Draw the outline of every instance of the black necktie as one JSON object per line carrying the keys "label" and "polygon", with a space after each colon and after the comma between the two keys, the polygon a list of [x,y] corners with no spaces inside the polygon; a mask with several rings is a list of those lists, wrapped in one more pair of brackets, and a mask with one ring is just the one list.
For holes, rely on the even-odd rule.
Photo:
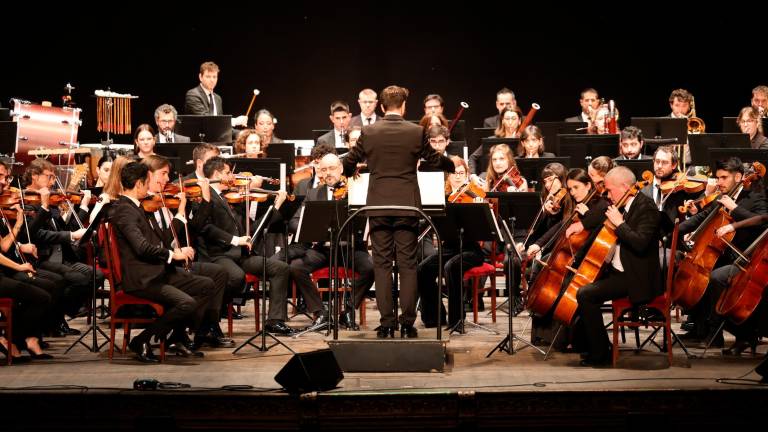
{"label": "black necktie", "polygon": [[657,185],[654,186],[655,192],[655,202],[657,207],[660,205],[661,201],[661,191],[659,186]]}
{"label": "black necktie", "polygon": [[209,98],[209,114],[211,115],[215,115],[214,110],[214,102],[213,97],[211,92],[208,96]]}
{"label": "black necktie", "polygon": [[367,124],[370,125],[372,123],[372,119],[373,118],[369,117],[365,120],[367,120]]}

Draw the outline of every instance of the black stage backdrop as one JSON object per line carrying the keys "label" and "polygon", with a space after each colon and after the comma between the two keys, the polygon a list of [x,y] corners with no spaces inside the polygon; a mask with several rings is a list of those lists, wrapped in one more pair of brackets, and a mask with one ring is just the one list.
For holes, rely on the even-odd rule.
{"label": "black stage backdrop", "polygon": [[[46,99],[58,106],[66,82],[75,86],[74,100],[83,110],[80,143],[94,142],[104,137],[96,132],[94,89],[105,89],[139,96],[133,107],[133,127],[145,122],[153,124],[152,112],[160,103],[170,103],[182,111],[185,91],[197,85],[198,66],[203,61],[212,60],[222,68],[216,90],[223,98],[225,114],[244,115],[254,88],[261,90],[253,109],[268,108],[278,117],[276,136],[309,140],[312,129],[328,127],[328,106],[335,98],[348,101],[357,115],[357,91],[368,86],[378,91],[391,83],[410,88],[407,117],[417,119],[422,115],[422,98],[428,93],[439,93],[446,99],[446,117],[453,118],[461,100],[471,104],[463,117],[469,126],[480,127],[484,117],[494,114],[495,91],[505,86],[512,89],[525,112],[534,101],[543,106],[535,120],[556,121],[579,113],[578,94],[586,87],[595,87],[604,98],[616,100],[622,126],[628,124],[630,116],[653,116],[669,114],[668,97],[673,88],[683,87],[695,94],[698,116],[706,120],[708,132],[721,131],[721,116],[734,116],[749,103],[753,86],[768,83],[764,68],[765,12],[760,5],[729,12],[719,9],[712,12],[646,4],[626,7],[643,8],[629,15],[599,9],[588,11],[551,5],[525,11],[476,2],[438,8],[441,12],[413,11],[406,5],[389,6],[382,2],[377,13],[327,3],[328,9],[298,4],[293,11],[276,12],[216,3],[193,7],[192,2],[176,6],[148,7],[126,4],[122,9],[85,11],[48,7],[45,17],[28,9],[11,11],[6,17],[2,67],[0,71],[0,103],[6,108],[12,97],[38,102]],[[131,142],[128,136],[116,136],[116,142]],[[100,18],[83,18],[95,14]]]}

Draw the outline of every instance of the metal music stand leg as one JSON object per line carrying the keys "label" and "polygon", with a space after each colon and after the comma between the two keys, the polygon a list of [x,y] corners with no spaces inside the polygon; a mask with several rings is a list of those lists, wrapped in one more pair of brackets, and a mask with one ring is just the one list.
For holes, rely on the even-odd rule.
{"label": "metal music stand leg", "polygon": [[[471,321],[466,321],[464,307],[464,281],[463,250],[463,237],[464,229],[459,227],[459,263],[460,284],[459,288],[460,300],[460,309],[459,321],[453,326],[449,328],[449,336],[455,332],[462,334],[466,334],[466,326],[470,326],[487,331],[494,334],[499,334],[498,331],[489,328],[475,323]],[[443,268],[438,271],[443,271]]]}
{"label": "metal music stand leg", "polygon": [[[266,287],[267,279],[267,275],[266,236],[268,229],[264,227],[263,248],[263,265],[261,285],[262,289],[261,325],[261,330],[256,334],[249,338],[234,350],[232,354],[235,354],[247,345],[257,349],[258,351],[265,352],[277,345],[281,345],[294,354],[296,353],[287,345],[266,330],[267,300],[266,302],[267,291]],[[268,335],[275,342],[268,346],[266,340]],[[254,344],[253,341],[260,336],[261,340],[259,345]],[[259,320],[259,317],[254,318]]]}
{"label": "metal music stand leg", "polygon": [[[78,344],[83,344],[90,352],[99,352],[102,347],[109,343],[110,339],[108,335],[100,328],[96,321],[97,317],[96,296],[98,291],[96,274],[97,266],[97,250],[96,246],[95,235],[92,235],[90,240],[93,253],[92,262],[92,281],[91,318],[91,324],[89,329],[85,332],[65,350],[65,354],[67,353]],[[90,334],[92,334],[92,339],[91,346],[88,346],[83,340]],[[98,343],[98,336],[99,332],[104,337],[105,341],[101,344]],[[115,287],[110,287],[110,289],[115,289]]]}
{"label": "metal music stand leg", "polygon": [[334,245],[334,231],[332,223],[328,229],[330,237],[329,255],[328,259],[329,273],[329,305],[328,312],[329,316],[327,321],[323,323],[314,326],[310,326],[292,336],[295,339],[300,337],[310,332],[319,332],[325,329],[326,333],[326,337],[330,335],[331,331],[334,331],[334,339],[338,339],[338,326],[333,324],[337,321],[335,320],[334,313],[335,296],[337,296],[336,283],[337,283],[336,279],[338,272],[334,270],[335,263],[333,254],[335,250]]}

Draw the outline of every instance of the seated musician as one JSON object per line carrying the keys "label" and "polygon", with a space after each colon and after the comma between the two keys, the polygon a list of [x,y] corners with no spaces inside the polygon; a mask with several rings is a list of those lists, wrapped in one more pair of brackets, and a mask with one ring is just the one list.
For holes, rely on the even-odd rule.
{"label": "seated musician", "polygon": [[[193,328],[196,344],[188,339],[185,325],[175,329],[169,343],[169,349],[182,356],[202,356],[202,352],[196,351],[203,342],[215,347],[233,346],[234,342],[225,337],[219,325],[220,313],[228,276],[223,268],[213,263],[195,261],[188,266],[192,274],[209,277],[214,283],[214,290],[209,303],[204,308],[204,314],[197,328]],[[194,234],[201,231],[211,210],[210,191],[206,179],[199,182],[202,198],[194,214],[187,209],[187,200],[184,192],[177,194],[178,206],[175,217],[169,208],[150,209],[146,206],[147,217],[152,227],[158,234],[161,239],[160,246],[166,249],[193,247],[193,244],[187,244],[187,237],[192,243]],[[158,155],[149,155],[140,162],[149,168],[148,185],[148,198],[158,197],[163,193],[169,181],[170,165],[168,160]],[[157,199],[154,198],[152,207],[157,207]]]}
{"label": "seated musician", "polygon": [[651,156],[643,154],[644,139],[641,130],[633,126],[628,126],[623,129],[620,134],[619,155],[615,160],[632,160],[651,159]]}
{"label": "seated musician", "polygon": [[632,186],[635,182],[635,177],[631,170],[620,166],[609,171],[605,178],[605,187],[609,198],[613,205],[609,206],[605,214],[607,218],[616,228],[617,243],[605,264],[609,267],[598,280],[580,288],[577,294],[578,310],[584,325],[589,354],[580,363],[584,366],[595,366],[607,364],[611,361],[611,346],[605,326],[601,309],[603,303],[608,300],[628,297],[633,304],[641,304],[649,301],[664,291],[659,276],[660,271],[657,248],[659,215],[653,201],[643,194],[637,194],[626,201],[623,214],[615,206]]}
{"label": "seated musician", "polygon": [[[588,133],[591,134],[608,134],[612,133],[609,126],[610,110],[608,104],[601,104],[596,110],[592,111],[593,119],[589,122]],[[618,109],[614,109],[614,113],[618,122]]]}
{"label": "seated musician", "polygon": [[599,156],[591,161],[587,169],[587,172],[595,188],[597,193],[601,195],[604,194],[604,177],[610,170],[616,166],[615,162],[609,156]]}
{"label": "seated musician", "polygon": [[[307,305],[307,311],[313,313],[321,320],[317,324],[323,324],[322,316],[325,312],[321,300],[310,275],[314,271],[328,266],[331,252],[326,244],[316,244],[290,245],[289,250],[289,256],[292,278],[303,295]],[[339,324],[349,329],[358,329],[357,324],[352,320],[353,310],[359,308],[366,294],[374,283],[373,265],[365,243],[362,239],[362,235],[356,232],[354,250],[354,270],[360,276],[354,281],[355,291],[352,296],[352,301],[346,299],[344,311],[339,318]],[[334,189],[340,185],[343,168],[340,159],[334,153],[328,153],[320,159],[317,168],[318,175],[323,177],[322,184],[308,191],[304,201],[330,201],[336,199],[346,199],[346,197],[334,197]],[[299,209],[289,223],[289,231],[295,234],[299,226],[301,212]],[[305,219],[302,223],[311,223]],[[351,268],[351,263],[348,263],[347,268]],[[339,247],[344,248],[344,244]]]}
{"label": "seated musician", "polygon": [[496,138],[514,138],[519,137],[518,130],[521,124],[523,116],[519,107],[515,106],[516,107],[504,107],[500,112],[498,125],[495,130],[493,137]]}
{"label": "seated musician", "polygon": [[330,113],[329,118],[333,126],[333,129],[318,138],[316,145],[326,145],[335,147],[345,147],[345,134],[348,129],[352,117],[350,113],[349,106],[346,102],[338,100],[340,101],[334,101],[330,106]]}
{"label": "seated musician", "polygon": [[557,226],[559,227],[565,213],[570,214],[572,206],[570,198],[564,197],[557,199],[558,203],[555,205],[555,195],[564,188],[567,194],[567,170],[561,163],[550,163],[543,168],[542,175],[543,187],[541,193],[542,209],[541,218],[531,230],[524,242],[517,243],[516,247],[521,254],[534,244],[537,244],[538,249],[531,250],[533,256],[537,255],[541,248],[548,240],[542,237],[553,227]]}
{"label": "seated musician", "polygon": [[749,135],[751,148],[756,149],[764,149],[768,148],[768,139],[764,134],[761,117],[758,111],[751,107],[745,107],[740,111],[736,120],[741,132]]}
{"label": "seated musician", "polygon": [[517,168],[512,152],[509,146],[505,144],[499,144],[492,147],[490,151],[490,161],[486,173],[480,176],[485,182],[484,189],[487,191],[513,192],[528,191],[528,186],[526,179],[520,175],[515,176],[513,171]]}
{"label": "seated musician", "polygon": [[255,128],[261,137],[261,141],[263,149],[261,150],[266,151],[269,145],[275,143],[283,143],[283,140],[274,135],[276,120],[272,113],[265,109],[261,109],[254,114],[254,122]]}
{"label": "seated musician", "polygon": [[[463,300],[460,296],[463,279],[462,271],[481,265],[484,261],[485,255],[478,242],[463,242],[463,250],[459,250],[458,241],[449,242],[445,241],[442,248],[443,260],[443,269],[449,297],[448,325],[452,327],[459,324],[465,314]],[[445,323],[445,309],[442,303],[436,280],[440,271],[438,267],[438,255],[436,253],[424,257],[417,267],[417,275],[418,287],[421,304],[421,319],[426,327],[435,327],[441,323]],[[458,159],[455,173],[448,173],[446,192],[450,191],[452,194],[468,184],[467,166],[465,161]],[[467,188],[466,196],[472,201],[484,202],[482,198],[477,201],[478,196]],[[440,302],[440,317],[435,316],[437,309],[437,302]]]}
{"label": "seated musician", "polygon": [[[694,320],[694,330],[680,336],[686,339],[711,340],[711,346],[724,346],[721,324],[722,320],[713,310],[722,291],[727,286],[729,277],[733,272],[731,265],[738,256],[729,247],[715,263],[704,295],[697,305],[689,312],[689,320]],[[749,189],[744,188],[736,192],[735,198],[726,194],[738,187],[742,180],[745,172],[740,158],[732,157],[728,159],[716,162],[715,171],[719,191],[722,195],[718,201],[736,222],[768,213],[768,206],[761,182],[754,182]],[[681,235],[691,233],[701,226],[711,212],[716,210],[717,205],[710,204],[701,211],[686,202],[690,213],[694,215],[680,225],[679,231]],[[761,232],[760,227],[744,227],[736,230],[735,235],[731,243],[740,250],[745,250]]]}
{"label": "seated musician", "polygon": [[[219,157],[212,157],[204,164],[204,173],[211,182],[211,210],[197,239],[198,252],[202,262],[214,262],[224,268],[228,276],[227,289],[224,295],[223,304],[228,304],[234,297],[241,297],[244,290],[246,272],[262,278],[265,269],[263,256],[258,255],[262,249],[256,245],[250,250],[251,233],[247,232],[244,225],[245,217],[245,207],[242,202],[231,206],[223,195],[224,190],[221,182],[228,180],[231,176],[230,168],[226,161]],[[286,303],[290,274],[288,264],[269,257],[266,261],[266,274],[270,284],[270,302],[267,321],[265,327],[271,334],[292,335],[295,331],[286,325],[287,315]],[[279,209],[286,197],[285,192],[280,192],[275,200],[274,204],[275,210]],[[273,221],[281,218],[280,212],[274,211],[272,215]]]}
{"label": "seated musician", "polygon": [[430,128],[434,126],[440,126],[447,127],[449,126],[449,122],[446,117],[442,114],[426,114],[420,119],[419,124],[425,132]]}
{"label": "seated musician", "polygon": [[198,179],[202,179],[206,178],[204,171],[204,165],[210,158],[220,155],[220,149],[213,144],[203,143],[198,145],[193,149],[192,162],[195,166],[195,171],[184,177],[183,180]]}
{"label": "seated musician", "polygon": [[311,176],[300,180],[294,187],[294,194],[298,196],[305,196],[309,190],[317,187],[323,184],[323,176],[317,175],[316,168],[321,158],[330,153],[335,155],[336,151],[334,147],[327,145],[316,145],[311,149],[310,157],[311,163],[313,167],[306,169],[311,171]]}
{"label": "seated musician", "polygon": [[[447,156],[446,149],[450,141],[450,133],[447,127],[438,125],[428,127],[425,131],[425,139],[431,147],[439,153]],[[442,171],[441,167],[434,167],[427,163],[423,160],[419,160],[418,165],[418,171]]]}
{"label": "seated musician", "polygon": [[138,160],[152,154],[155,154],[154,149],[156,142],[154,129],[148,124],[141,124],[136,129],[134,136],[134,152]]}
{"label": "seated musician", "polygon": [[255,129],[244,129],[239,133],[234,145],[234,151],[237,156],[249,158],[258,158],[263,157],[264,154],[261,149],[261,138]]}
{"label": "seated musician", "polygon": [[[44,193],[56,187],[55,166],[44,159],[36,159],[30,163],[24,174],[28,194],[40,194],[41,205],[28,205],[29,210],[38,213],[45,219],[39,227],[30,226],[30,234],[37,249],[37,267],[64,277],[66,287],[62,295],[56,299],[58,310],[74,317],[92,295],[94,270],[92,266],[80,262],[80,251],[74,246],[74,242],[80,239],[86,231],[82,224],[88,221],[88,206],[91,196],[89,191],[84,191],[80,204],[76,210],[73,206],[63,214],[57,206],[49,206]],[[95,269],[97,286],[101,286],[105,280],[101,270]],[[79,334],[79,332],[69,330],[69,334]],[[63,331],[69,326],[61,325]]]}
{"label": "seated musician", "polygon": [[121,171],[122,196],[109,208],[109,221],[115,228],[123,276],[122,289],[132,295],[162,304],[165,309],[163,314],[130,341],[129,347],[141,362],[150,363],[158,362],[150,345],[151,338],[166,339],[171,331],[180,327],[190,319],[194,319],[193,329],[198,327],[204,311],[215,291],[214,282],[210,278],[180,271],[174,263],[193,260],[195,253],[193,248],[187,247],[170,249],[162,246],[162,239],[152,227],[141,205],[141,200],[147,196],[149,177],[149,167],[137,162],[129,162]]}
{"label": "seated musician", "polygon": [[555,157],[555,154],[545,151],[544,142],[544,138],[539,128],[534,125],[529,125],[522,131],[516,153],[516,157],[523,158]]}

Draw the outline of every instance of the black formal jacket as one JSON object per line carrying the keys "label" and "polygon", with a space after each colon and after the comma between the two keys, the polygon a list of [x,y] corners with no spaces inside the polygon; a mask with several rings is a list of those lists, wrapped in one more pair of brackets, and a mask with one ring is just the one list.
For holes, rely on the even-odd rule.
{"label": "black formal jacket", "polygon": [[[420,192],[417,179],[417,161],[422,157],[434,166],[441,166],[444,171],[453,172],[454,165],[451,159],[441,155],[423,142],[423,131],[421,127],[406,121],[399,115],[390,114],[385,116],[374,124],[363,128],[361,136],[357,144],[343,161],[345,175],[353,175],[358,162],[367,161],[370,177],[367,199],[367,205],[376,206],[406,206],[421,207]],[[370,212],[368,216],[414,216],[413,212],[393,211],[382,211]]]}
{"label": "black formal jacket", "polygon": [[120,256],[122,273],[122,289],[128,292],[141,290],[157,283],[162,283],[169,273],[175,272],[176,268],[173,263],[167,264],[170,250],[161,246],[163,240],[152,227],[143,208],[136,205],[128,197],[122,196],[109,208],[108,214],[109,220],[115,228]]}
{"label": "black formal jacket", "polygon": [[[756,188],[752,190],[742,190],[736,200],[737,206],[730,214],[736,222],[755,216],[768,213],[768,206],[764,192]],[[761,226],[746,227],[736,230],[732,243],[742,251],[749,246],[753,240],[759,236],[762,230]],[[712,211],[717,207],[716,202],[707,206],[704,210],[699,212],[684,222],[680,226],[680,235],[689,233],[698,228]],[[732,261],[735,257],[729,248],[727,248],[726,256]]]}
{"label": "black formal jacket", "polygon": [[[32,240],[37,248],[39,261],[44,261],[50,258],[56,248],[60,247],[64,262],[75,262],[79,260],[77,252],[73,247],[71,239],[70,232],[79,229],[73,215],[69,217],[69,222],[64,221],[59,211],[58,207],[53,206],[47,211],[38,206],[28,206],[41,214],[45,221],[36,229],[30,230],[30,234],[33,238]],[[77,206],[76,208],[78,216],[83,223],[87,225],[88,217],[88,212]]]}
{"label": "black formal jacket", "polygon": [[[211,203],[201,199],[200,203],[195,205],[193,211],[190,207],[190,202],[188,202],[185,218],[187,219],[190,240],[191,244],[188,245],[186,241],[186,232],[187,228],[182,221],[174,217],[171,221],[179,241],[179,247],[183,247],[187,246],[194,247],[195,241],[195,237],[204,228],[211,211]],[[171,248],[173,240],[173,231],[168,227],[164,227],[158,223],[154,213],[147,213],[145,213],[152,227],[161,238],[165,247]]]}
{"label": "black formal jacket", "polygon": [[[185,98],[185,108],[184,110],[186,114],[199,115],[212,115],[212,107],[211,107],[207,96],[201,85],[199,85],[187,91]],[[214,101],[216,105],[218,115],[223,115],[222,98],[214,92],[213,95]]]}
{"label": "black formal jacket", "polygon": [[624,214],[624,222],[617,227],[616,233],[620,247],[620,259],[625,273],[633,282],[629,287],[629,298],[632,303],[636,304],[650,301],[663,292],[663,287],[658,252],[659,213],[652,199],[640,193],[635,196],[628,212]]}

